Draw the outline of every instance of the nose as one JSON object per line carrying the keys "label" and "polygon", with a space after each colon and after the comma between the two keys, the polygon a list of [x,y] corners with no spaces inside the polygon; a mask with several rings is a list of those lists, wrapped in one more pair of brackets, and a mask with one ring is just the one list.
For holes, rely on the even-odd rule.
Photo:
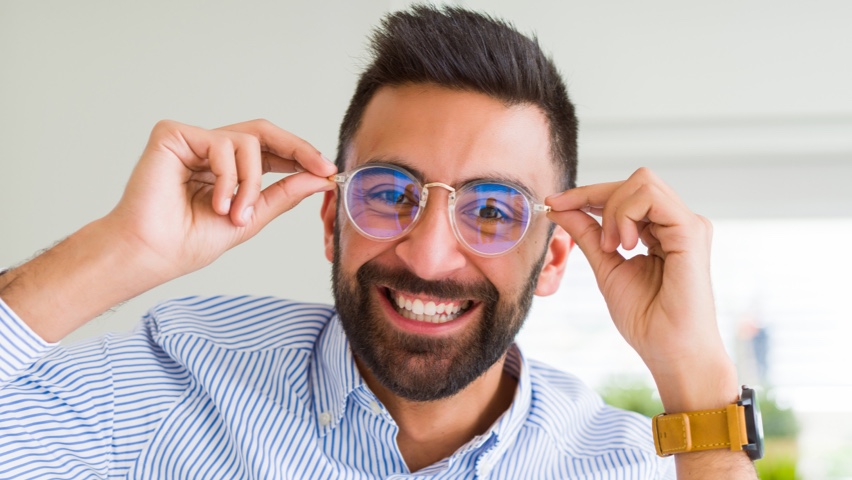
{"label": "nose", "polygon": [[441,188],[434,188],[430,191],[428,201],[416,225],[397,245],[395,250],[397,255],[411,272],[426,280],[436,280],[446,278],[466,265],[467,259],[463,251],[464,247],[458,242],[453,231],[449,216],[448,201],[449,192]]}

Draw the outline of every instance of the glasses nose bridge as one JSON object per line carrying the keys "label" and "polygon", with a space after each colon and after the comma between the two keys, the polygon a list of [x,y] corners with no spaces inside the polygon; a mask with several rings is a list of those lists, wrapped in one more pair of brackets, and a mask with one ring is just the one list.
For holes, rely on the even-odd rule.
{"label": "glasses nose bridge", "polygon": [[[448,216],[447,220],[454,235],[458,238],[458,234],[454,220],[452,211],[455,207],[456,196],[457,190],[453,187],[447,184],[440,182],[431,182],[421,186],[421,197],[419,203],[420,214],[418,216],[416,223],[420,223],[426,212],[426,208],[431,189],[433,187],[441,188],[448,191],[446,216]],[[441,215],[440,211],[434,213]]]}
{"label": "glasses nose bridge", "polygon": [[420,207],[425,208],[428,200],[429,194],[431,187],[437,187],[442,188],[448,191],[448,208],[451,209],[454,207],[456,195],[456,189],[450,185],[440,182],[432,182],[426,184],[422,186],[422,192],[420,202]]}

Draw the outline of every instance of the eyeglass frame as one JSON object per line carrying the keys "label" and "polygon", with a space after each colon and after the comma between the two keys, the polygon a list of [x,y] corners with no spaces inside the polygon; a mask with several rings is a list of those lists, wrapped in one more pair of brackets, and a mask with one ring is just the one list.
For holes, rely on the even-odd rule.
{"label": "eyeglass frame", "polygon": [[[458,242],[473,253],[483,257],[497,257],[505,254],[515,249],[525,237],[536,213],[550,212],[552,208],[547,205],[540,203],[528,193],[526,189],[512,182],[486,179],[476,180],[462,184],[459,188],[455,188],[445,183],[439,182],[431,182],[423,184],[412,172],[398,165],[384,162],[369,162],[344,172],[333,175],[328,178],[335,182],[342,191],[344,209],[350,221],[359,233],[369,239],[382,242],[389,242],[403,237],[412,231],[421,217],[421,212],[425,211],[431,187],[439,187],[448,191],[448,215],[450,219],[451,228]],[[475,249],[464,240],[455,217],[455,203],[457,193],[481,184],[486,184],[511,187],[523,196],[530,209],[530,217],[516,243],[504,251],[496,253],[484,253]],[[347,194],[350,182],[358,171],[377,167],[388,168],[406,176],[421,190],[417,213],[409,225],[398,234],[390,237],[379,237],[368,233],[361,228],[352,216]]]}

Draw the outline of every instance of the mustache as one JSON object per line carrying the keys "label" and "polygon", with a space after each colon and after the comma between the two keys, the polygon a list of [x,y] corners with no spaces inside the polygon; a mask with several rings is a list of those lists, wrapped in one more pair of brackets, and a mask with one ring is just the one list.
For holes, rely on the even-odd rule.
{"label": "mustache", "polygon": [[428,296],[450,299],[471,299],[486,302],[496,303],[499,299],[499,293],[496,287],[490,282],[486,280],[478,282],[460,282],[452,280],[426,280],[403,268],[390,268],[367,262],[356,271],[356,279],[359,285],[364,286],[374,284],[380,284],[391,289],[424,294]]}

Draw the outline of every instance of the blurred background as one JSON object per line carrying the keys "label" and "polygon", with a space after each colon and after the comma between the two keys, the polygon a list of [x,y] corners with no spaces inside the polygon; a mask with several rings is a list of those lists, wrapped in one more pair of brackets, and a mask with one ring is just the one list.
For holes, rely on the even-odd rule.
{"label": "blurred background", "polygon": [[[715,226],[713,272],[720,326],[743,382],[759,386],[769,441],[767,459],[758,462],[763,478],[852,479],[852,318],[847,303],[850,288],[852,221],[852,3],[843,0],[678,2],[673,0],[591,2],[559,1],[461,0],[447,3],[484,11],[512,21],[522,32],[534,33],[565,75],[580,118],[580,184],[623,179],[640,166],[648,166],[675,188],[692,209],[710,218]],[[155,122],[163,117],[210,128],[262,116],[310,141],[330,157],[335,155],[337,128],[365,59],[366,35],[386,12],[407,7],[411,1],[151,1],[145,2],[0,0],[0,266],[16,265],[109,211],[116,202]],[[108,331],[128,331],[153,303],[174,296],[221,293],[274,295],[308,301],[330,302],[330,267],[322,254],[319,198],[311,198],[209,268],[155,289],[96,319],[66,341],[74,342]],[[537,301],[519,340],[528,355],[570,370],[615,403],[652,415],[660,411],[651,380],[638,358],[615,331],[582,253],[575,251],[560,293]]]}

